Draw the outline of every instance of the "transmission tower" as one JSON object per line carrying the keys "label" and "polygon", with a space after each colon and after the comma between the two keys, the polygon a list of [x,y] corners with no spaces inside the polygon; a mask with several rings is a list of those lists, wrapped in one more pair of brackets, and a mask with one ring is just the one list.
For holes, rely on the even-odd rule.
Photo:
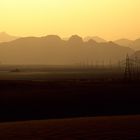
{"label": "transmission tower", "polygon": [[126,59],[125,72],[124,76],[125,80],[131,80],[132,78],[131,64],[129,56],[127,54]]}

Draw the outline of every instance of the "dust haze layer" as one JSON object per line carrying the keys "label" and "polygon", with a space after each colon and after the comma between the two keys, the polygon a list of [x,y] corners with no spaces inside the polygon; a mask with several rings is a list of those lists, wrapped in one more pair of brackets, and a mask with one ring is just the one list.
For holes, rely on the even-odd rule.
{"label": "dust haze layer", "polygon": [[126,54],[133,54],[134,52],[132,49],[118,45],[112,42],[108,42],[98,43],[95,41],[91,39],[85,42],[80,36],[76,35],[71,36],[67,41],[60,38],[59,36],[55,35],[47,35],[49,36],[39,37],[30,37],[20,38],[10,42],[0,43],[0,59],[3,64],[35,64],[56,65],[69,65],[74,64],[79,65],[92,64],[92,65],[96,63],[103,64],[109,64],[111,60],[112,63],[116,63],[120,60],[125,59]]}

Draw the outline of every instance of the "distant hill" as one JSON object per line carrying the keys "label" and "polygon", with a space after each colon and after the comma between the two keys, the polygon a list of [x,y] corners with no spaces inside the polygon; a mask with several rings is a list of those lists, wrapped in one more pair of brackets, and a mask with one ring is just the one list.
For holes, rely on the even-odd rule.
{"label": "distant hill", "polygon": [[116,44],[123,46],[129,47],[135,50],[140,50],[140,39],[133,40],[125,39],[122,39],[114,41]]}
{"label": "distant hill", "polygon": [[132,56],[134,58],[136,58],[140,60],[140,51],[136,51]]}
{"label": "distant hill", "polygon": [[117,43],[116,44],[129,47],[132,45],[133,41],[128,39],[120,39],[113,42]]}
{"label": "distant hill", "polygon": [[93,40],[99,43],[108,42],[102,38],[101,38],[97,36],[93,36],[93,37],[88,36],[84,38],[84,41],[88,41],[92,39]]}
{"label": "distant hill", "polygon": [[0,42],[7,42],[12,41],[18,38],[19,37],[13,36],[12,36],[8,34],[5,32],[0,32]]}
{"label": "distant hill", "polygon": [[140,39],[135,39],[137,40],[133,41],[131,49],[132,48],[134,48],[136,50],[140,50]]}
{"label": "distant hill", "polygon": [[120,59],[124,59],[127,53],[128,54],[133,54],[134,52],[133,50],[127,47],[123,47],[112,42],[109,42],[99,43],[91,39],[85,42],[82,38],[77,35],[74,35],[70,37],[67,41],[60,38],[59,36],[55,35],[48,35],[50,36],[40,37],[30,37],[20,38],[10,42],[0,43],[0,61],[5,64],[41,64],[62,65],[77,64],[84,65],[88,63],[91,64],[95,64],[98,60],[98,63],[103,63],[109,64],[110,59],[111,60],[113,64],[114,63],[119,61]]}

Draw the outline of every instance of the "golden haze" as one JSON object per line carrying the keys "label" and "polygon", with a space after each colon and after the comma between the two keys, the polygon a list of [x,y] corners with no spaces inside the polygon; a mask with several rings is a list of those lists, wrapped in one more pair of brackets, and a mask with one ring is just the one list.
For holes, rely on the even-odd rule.
{"label": "golden haze", "polygon": [[134,39],[140,36],[140,6],[140,0],[0,0],[0,31],[5,31],[11,34],[21,36],[40,36],[48,34],[57,34],[63,37],[69,36],[73,34],[78,34],[82,36],[88,36],[86,35],[92,36],[97,35],[109,40],[126,37],[129,38]]}

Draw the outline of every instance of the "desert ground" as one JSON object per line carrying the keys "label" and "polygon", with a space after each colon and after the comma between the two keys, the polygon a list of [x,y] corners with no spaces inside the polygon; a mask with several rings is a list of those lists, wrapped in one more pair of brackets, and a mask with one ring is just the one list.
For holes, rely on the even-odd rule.
{"label": "desert ground", "polygon": [[18,122],[8,123],[4,123],[0,124],[0,139],[5,140],[57,140],[107,140],[139,140],[140,138],[140,116],[116,116],[114,117],[100,117],[82,118],[70,119],[50,120],[32,121]]}
{"label": "desert ground", "polygon": [[53,68],[43,66],[39,67],[11,66],[5,66],[0,69],[0,139],[4,140],[15,139],[21,140],[28,139],[38,140],[49,139],[65,139],[92,139],[104,139],[110,140],[114,139],[118,140],[123,139],[140,139],[140,108],[139,110],[140,102],[140,83],[138,78],[127,81],[124,77],[124,73],[122,69],[114,68],[110,69],[106,68],[100,68],[96,69],[90,68],[86,69],[76,68],[65,68],[61,67]]}

